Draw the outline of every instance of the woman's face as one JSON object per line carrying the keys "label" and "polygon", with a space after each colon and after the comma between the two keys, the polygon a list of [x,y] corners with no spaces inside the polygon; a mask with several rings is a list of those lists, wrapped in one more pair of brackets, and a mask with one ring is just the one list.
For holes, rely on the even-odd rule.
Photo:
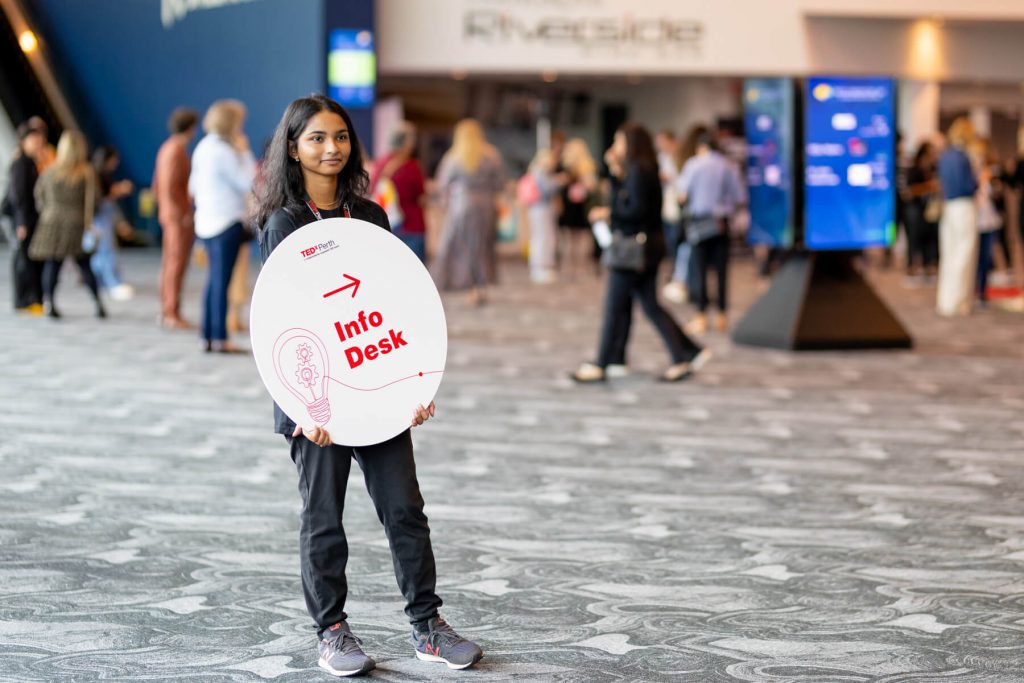
{"label": "woman's face", "polygon": [[345,166],[351,154],[350,132],[343,118],[338,114],[328,111],[321,111],[311,118],[297,140],[292,154],[293,158],[297,156],[302,169],[306,172],[322,175],[337,176]]}

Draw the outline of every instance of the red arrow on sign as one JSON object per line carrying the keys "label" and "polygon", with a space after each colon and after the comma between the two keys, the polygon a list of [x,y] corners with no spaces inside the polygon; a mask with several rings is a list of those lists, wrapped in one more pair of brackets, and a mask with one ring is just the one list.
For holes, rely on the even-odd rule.
{"label": "red arrow on sign", "polygon": [[324,294],[322,298],[327,298],[346,290],[352,287],[352,298],[354,298],[362,281],[347,274],[343,274],[349,281],[349,283],[339,288]]}

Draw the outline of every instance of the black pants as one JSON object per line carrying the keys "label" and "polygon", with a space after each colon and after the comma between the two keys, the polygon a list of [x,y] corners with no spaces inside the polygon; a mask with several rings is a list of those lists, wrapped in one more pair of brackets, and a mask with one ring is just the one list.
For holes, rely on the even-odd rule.
{"label": "black pants", "polygon": [[727,309],[727,289],[730,242],[728,234],[722,234],[708,239],[693,246],[691,254],[691,268],[693,288],[693,295],[700,312],[705,313],[710,303],[707,284],[708,269],[714,268],[717,276],[717,302],[719,310],[724,313]]}
{"label": "black pants", "polygon": [[628,337],[633,299],[638,299],[645,314],[656,328],[667,347],[673,363],[690,361],[699,353],[700,347],[687,337],[677,323],[657,302],[656,291],[657,269],[653,268],[642,273],[612,269],[609,272],[601,337],[597,361],[597,365],[603,368],[612,363],[620,362],[619,353],[624,357],[625,342]]}
{"label": "black pants", "polygon": [[[55,291],[57,286],[60,272],[64,259],[58,260],[46,260],[43,265],[43,292],[45,300],[52,306],[54,306]],[[84,283],[90,291],[97,305],[101,304],[97,282],[91,267],[89,254],[82,254],[74,259]]]}
{"label": "black pants", "polygon": [[42,264],[28,257],[28,249],[31,237],[27,239],[18,241],[12,251],[12,260],[14,303],[14,308],[23,308],[36,304],[42,304]]}
{"label": "black pants", "polygon": [[923,207],[916,204],[908,204],[905,209],[905,222],[907,233],[907,264],[908,270],[917,266],[932,268],[938,264],[938,248],[939,244],[938,235],[938,225],[925,220]]}
{"label": "black pants", "polygon": [[435,593],[436,571],[423,500],[416,476],[411,434],[407,431],[381,444],[356,448],[337,445],[320,448],[303,436],[296,438],[287,436],[293,461],[297,467],[302,506],[300,517],[300,562],[302,583],[307,608],[318,628],[318,633],[347,617],[344,609],[347,596],[346,570],[348,547],[342,520],[347,486],[352,460],[358,463],[364,474],[365,483],[389,542],[398,585],[406,600],[405,612],[414,625],[436,616],[442,602]]}

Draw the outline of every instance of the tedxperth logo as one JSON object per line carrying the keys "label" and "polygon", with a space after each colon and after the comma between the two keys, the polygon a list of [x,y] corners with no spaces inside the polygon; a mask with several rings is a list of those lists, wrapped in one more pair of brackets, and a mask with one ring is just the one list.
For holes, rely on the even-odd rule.
{"label": "tedxperth logo", "polygon": [[300,254],[304,260],[308,260],[323,253],[337,248],[337,243],[333,240],[329,240],[329,241],[308,247],[300,250]]}

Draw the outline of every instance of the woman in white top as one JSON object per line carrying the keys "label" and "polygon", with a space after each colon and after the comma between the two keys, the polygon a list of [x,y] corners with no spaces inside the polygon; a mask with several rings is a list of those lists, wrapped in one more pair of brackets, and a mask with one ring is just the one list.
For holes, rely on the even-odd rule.
{"label": "woman in white top", "polygon": [[203,120],[204,137],[193,152],[189,189],[195,205],[194,222],[196,236],[202,240],[209,259],[208,277],[205,289],[201,329],[206,351],[233,352],[239,350],[230,343],[226,326],[228,287],[233,269],[246,235],[243,223],[247,210],[247,199],[252,189],[256,167],[255,160],[243,130],[246,112],[244,105],[236,100],[220,100],[212,104]]}

